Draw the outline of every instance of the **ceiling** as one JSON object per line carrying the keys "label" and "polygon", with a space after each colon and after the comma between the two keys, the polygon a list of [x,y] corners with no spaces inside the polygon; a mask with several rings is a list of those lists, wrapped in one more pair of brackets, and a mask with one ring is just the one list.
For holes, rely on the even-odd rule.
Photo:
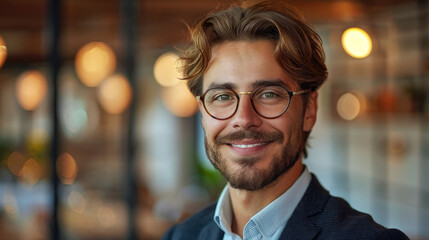
{"label": "ceiling", "polygon": [[[138,19],[133,26],[137,33],[137,44],[140,51],[144,52],[168,48],[187,41],[187,30],[184,22],[191,24],[211,10],[229,5],[233,2],[229,0],[218,1],[208,0],[135,0],[135,9],[138,14]],[[119,50],[123,44],[123,17],[121,17],[119,0],[61,0],[60,17],[60,48],[61,56],[65,61],[73,59],[78,49],[86,43],[93,41],[103,41],[111,45],[115,50]],[[8,50],[8,58],[6,64],[22,64],[47,61],[50,41],[48,27],[48,12],[49,0],[0,0],[0,34],[6,42]],[[348,21],[365,17],[381,9],[399,5],[411,1],[403,0],[372,0],[360,1],[315,0],[303,1],[293,0],[288,2],[298,8],[311,23],[323,22]]]}

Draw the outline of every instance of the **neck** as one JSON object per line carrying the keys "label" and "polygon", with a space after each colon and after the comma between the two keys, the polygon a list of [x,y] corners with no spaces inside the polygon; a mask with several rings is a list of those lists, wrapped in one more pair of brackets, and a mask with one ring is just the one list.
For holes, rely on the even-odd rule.
{"label": "neck", "polygon": [[273,183],[257,191],[249,191],[237,189],[229,187],[230,195],[232,206],[233,216],[231,228],[234,233],[242,237],[243,237],[243,233],[244,227],[250,219],[250,218],[256,214],[285,192],[292,186],[302,173],[303,169],[302,161],[298,160],[291,169],[280,177]]}

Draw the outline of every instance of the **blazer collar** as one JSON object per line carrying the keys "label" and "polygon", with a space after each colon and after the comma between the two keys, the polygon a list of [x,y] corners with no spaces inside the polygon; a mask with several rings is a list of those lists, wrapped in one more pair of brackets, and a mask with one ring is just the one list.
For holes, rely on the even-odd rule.
{"label": "blazer collar", "polygon": [[329,193],[321,186],[316,177],[312,173],[312,179],[307,190],[302,199],[294,211],[285,228],[280,238],[281,239],[313,239],[321,232],[321,228],[314,223],[310,218],[322,212],[329,198]]}
{"label": "blazer collar", "polygon": [[224,232],[219,228],[215,222],[211,218],[211,222],[208,224],[201,230],[199,236],[198,234],[198,239],[203,240],[219,240],[223,239]]}

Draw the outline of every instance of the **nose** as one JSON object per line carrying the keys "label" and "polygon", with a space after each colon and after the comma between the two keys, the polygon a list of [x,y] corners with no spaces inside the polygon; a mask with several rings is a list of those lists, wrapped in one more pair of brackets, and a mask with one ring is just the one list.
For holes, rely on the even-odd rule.
{"label": "nose", "polygon": [[261,117],[256,113],[252,105],[250,100],[251,96],[249,94],[243,93],[245,94],[239,94],[241,95],[238,107],[236,112],[233,117],[232,116],[231,122],[234,128],[240,128],[245,130],[258,127],[261,125],[262,121]]}

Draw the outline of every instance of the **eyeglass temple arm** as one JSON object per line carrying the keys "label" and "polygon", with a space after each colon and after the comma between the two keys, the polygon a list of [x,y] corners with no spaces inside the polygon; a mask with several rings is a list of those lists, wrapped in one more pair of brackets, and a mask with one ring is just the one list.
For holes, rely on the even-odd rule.
{"label": "eyeglass temple arm", "polygon": [[303,89],[305,90],[295,91],[297,92],[292,92],[292,95],[298,95],[310,92],[313,90],[309,89]]}

